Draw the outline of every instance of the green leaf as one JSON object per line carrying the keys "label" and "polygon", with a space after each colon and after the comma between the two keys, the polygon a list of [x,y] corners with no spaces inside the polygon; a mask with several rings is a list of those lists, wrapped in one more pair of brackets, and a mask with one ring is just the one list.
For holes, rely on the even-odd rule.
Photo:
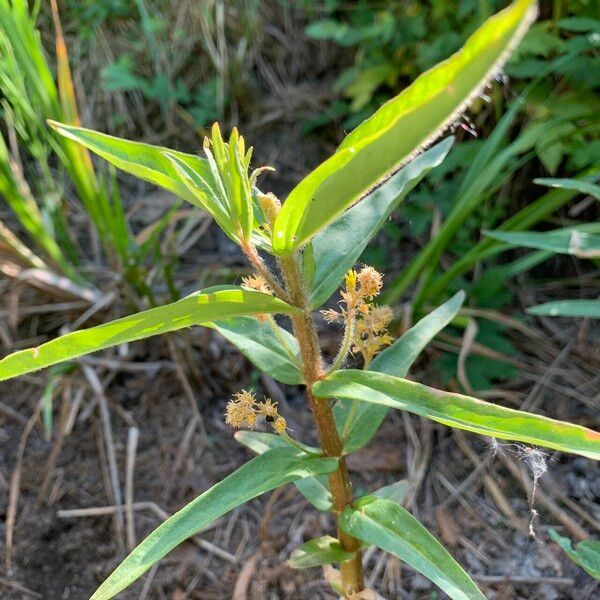
{"label": "green leaf", "polygon": [[180,543],[192,536],[222,515],[253,498],[295,480],[335,471],[338,465],[336,459],[311,457],[292,448],[273,448],[246,463],[236,471],[199,496],[163,523],[133,550],[92,596],[91,600],[107,600],[123,590]]}
{"label": "green leaf", "polygon": [[[269,319],[264,321],[251,317],[236,317],[225,320],[221,320],[207,325],[216,329],[261,371],[266,373],[281,382],[290,385],[300,385],[304,381],[298,365],[298,345],[295,337]],[[285,342],[286,348],[281,342]]]}
{"label": "green leaf", "polygon": [[289,566],[296,569],[302,569],[342,562],[352,559],[355,553],[344,550],[339,540],[327,535],[309,541],[301,545],[292,552],[288,561]]}
{"label": "green leaf", "polygon": [[175,151],[162,147],[126,140],[84,128],[67,125],[49,120],[48,124],[58,133],[81,144],[125,172],[164,188],[195,205],[204,207],[200,204],[195,194],[190,191],[169,159],[165,156],[165,152],[177,157],[196,172],[206,178],[210,173],[206,160],[197,156]]}
{"label": "green leaf", "polygon": [[541,316],[576,317],[587,318],[600,318],[600,300],[591,300],[580,299],[576,300],[570,300],[554,301],[528,308],[527,312],[534,315]]}
{"label": "green leaf", "polygon": [[[464,302],[465,294],[461,291],[453,297],[421,320],[401,337],[377,356],[370,365],[370,370],[400,377],[404,377],[421,352],[430,342],[456,315]],[[389,410],[387,406],[357,402],[353,403],[339,403],[334,406],[334,415],[338,429],[345,441],[344,450],[348,453],[355,451],[367,444],[376,432]]]}
{"label": "green leaf", "polygon": [[47,367],[54,364],[113,346],[192,326],[227,317],[261,313],[292,313],[299,310],[269,295],[240,288],[207,293],[198,292],[171,304],[151,309],[98,326],[70,333],[36,347],[16,352],[0,360],[0,381]]}
{"label": "green leaf", "polygon": [[534,183],[541,185],[555,188],[559,188],[577,191],[582,194],[590,195],[600,201],[600,186],[594,184],[588,181],[576,179],[562,178],[540,178],[534,179]]}
{"label": "green leaf", "polygon": [[[332,496],[329,487],[327,477],[323,476],[310,477],[296,481],[295,485],[304,497],[316,508],[321,511],[329,513],[333,508]],[[238,431],[235,435],[236,440],[258,454],[261,454],[272,448],[283,447],[289,447],[289,443],[279,436],[271,433],[248,431]],[[309,452],[320,452],[317,448],[306,447]]]}
{"label": "green leaf", "polygon": [[348,506],[338,520],[340,527],[346,532],[364,542],[375,545],[394,555],[439,586],[444,593],[454,600],[486,600],[484,596],[469,576],[434,536],[410,513],[391,500],[378,499],[356,510]]}
{"label": "green leaf", "polygon": [[382,499],[388,499],[400,505],[403,503],[409,489],[409,482],[406,480],[401,480],[382,487],[372,493],[372,495]]}
{"label": "green leaf", "polygon": [[587,572],[588,574],[596,579],[600,580],[600,541],[594,540],[585,540],[580,542],[573,548],[570,538],[560,536],[555,530],[550,529],[549,534],[552,540],[558,544],[569,557],[574,562]]}
{"label": "green leaf", "polygon": [[421,384],[396,377],[367,371],[345,370],[334,372],[324,380],[315,383],[311,388],[317,397],[368,402],[410,412],[443,424],[487,436],[522,442],[580,455],[600,460],[600,434],[584,427],[500,406],[460,394],[445,392]]}
{"label": "green leaf", "polygon": [[468,39],[464,47],[447,60],[423,74],[398,96],[389,101],[344,139],[337,152],[306,177],[292,190],[274,224],[273,247],[275,252],[281,254],[292,253],[383,179],[396,171],[442,133],[470,103],[476,95],[500,69],[535,17],[536,9],[534,0],[516,0],[513,4],[488,20]]}
{"label": "green leaf", "polygon": [[549,251],[556,253],[567,254],[583,258],[588,257],[600,257],[600,223],[591,223],[584,225],[543,232],[528,231],[522,232],[500,231],[490,231],[484,230],[483,233],[489,238],[516,246]]}
{"label": "green leaf", "polygon": [[310,307],[314,309],[325,303],[337,289],[344,275],[356,262],[369,242],[386,221],[390,214],[427,173],[442,162],[451,148],[454,138],[449,137],[417,157],[323,230],[314,237],[311,244],[315,267],[310,294]]}

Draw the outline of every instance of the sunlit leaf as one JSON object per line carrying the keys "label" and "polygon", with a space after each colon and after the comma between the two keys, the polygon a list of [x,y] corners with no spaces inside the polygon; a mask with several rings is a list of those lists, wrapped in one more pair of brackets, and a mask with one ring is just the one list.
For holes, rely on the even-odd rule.
{"label": "sunlit leaf", "polygon": [[412,381],[375,372],[354,370],[338,370],[324,380],[316,382],[312,387],[314,394],[319,397],[358,401],[379,404],[393,408],[407,411],[449,426],[496,438],[522,442],[580,455],[600,460],[600,433],[584,427],[505,407],[460,394],[441,391]]}
{"label": "sunlit leaf", "polygon": [[384,499],[377,499],[356,509],[349,507],[339,517],[339,525],[343,530],[362,541],[376,546],[394,555],[439,586],[444,593],[454,600],[485,600],[485,597],[468,575],[436,538],[412,515],[393,501]]}
{"label": "sunlit leaf", "polygon": [[330,536],[323,536],[312,540],[301,545],[292,552],[288,561],[289,566],[298,569],[303,569],[335,563],[340,563],[354,558],[354,553],[344,550],[339,540]]}
{"label": "sunlit leaf", "polygon": [[534,315],[540,316],[594,318],[596,319],[600,318],[600,300],[593,300],[577,299],[575,300],[565,300],[548,302],[543,304],[528,308],[527,312]]}
{"label": "sunlit leaf", "polygon": [[373,115],[346,137],[336,153],[301,181],[290,193],[274,225],[273,246],[275,252],[282,254],[293,252],[384,178],[397,170],[444,131],[470,103],[474,97],[506,61],[512,48],[519,42],[536,14],[535,2],[531,0],[517,0],[506,9],[486,21],[467,41],[464,47],[450,58],[423,74],[399,95],[386,103]]}
{"label": "sunlit leaf", "polygon": [[197,198],[188,188],[171,162],[163,153],[167,152],[189,165],[196,172],[205,177],[210,174],[206,160],[197,156],[139,142],[135,142],[119,138],[84,128],[67,125],[50,120],[48,124],[60,134],[79,143],[124,171],[168,190],[194,204],[201,206]]}
{"label": "sunlit leaf", "polygon": [[0,360],[0,381],[44,368],[54,364],[113,346],[200,324],[217,319],[235,316],[262,313],[292,313],[298,310],[284,302],[269,295],[240,288],[223,290],[212,293],[196,293],[171,304],[151,309],[98,326],[70,333],[36,347],[16,352]]}
{"label": "sunlit leaf", "polygon": [[427,173],[442,162],[451,148],[454,138],[449,137],[417,157],[373,191],[359,203],[348,210],[335,221],[317,234],[307,248],[312,248],[314,269],[310,291],[310,308],[317,308],[326,302],[336,290],[346,271],[354,265],[368,244],[388,218],[390,214]]}
{"label": "sunlit leaf", "polygon": [[137,579],[153,565],[179,544],[234,508],[266,492],[298,479],[331,472],[337,469],[338,464],[336,459],[311,457],[292,448],[274,448],[254,458],[181,509],[156,529],[134,549],[98,589],[93,595],[91,600],[106,600],[113,597]]}
{"label": "sunlit leaf", "polygon": [[[465,298],[464,292],[458,292],[455,296],[423,318],[400,338],[376,357],[371,364],[369,370],[399,377],[404,377],[421,352],[440,331],[456,316]],[[334,405],[334,414],[337,426],[345,442],[344,447],[346,452],[352,452],[362,447],[368,443],[378,429],[389,410],[387,406],[356,401],[352,403],[343,402]]]}
{"label": "sunlit leaf", "polygon": [[[306,499],[316,508],[321,511],[326,512],[331,511],[333,507],[332,498],[328,482],[327,477],[323,476],[310,477],[295,481],[294,484]],[[259,455],[272,448],[283,447],[289,447],[289,443],[277,435],[265,432],[243,431],[236,432],[235,439]],[[318,452],[318,449],[306,447],[308,451],[314,452]]]}

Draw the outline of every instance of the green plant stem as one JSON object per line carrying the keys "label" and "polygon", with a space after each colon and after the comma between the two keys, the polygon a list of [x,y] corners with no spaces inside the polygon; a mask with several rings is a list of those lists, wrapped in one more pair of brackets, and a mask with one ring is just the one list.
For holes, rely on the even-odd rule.
{"label": "green plant stem", "polygon": [[338,352],[331,366],[327,371],[327,375],[340,368],[347,357],[354,337],[356,325],[356,316],[354,311],[348,315],[344,331],[344,335]]}
{"label": "green plant stem", "polygon": [[[352,503],[352,491],[347,469],[343,455],[343,446],[337,431],[329,399],[318,399],[312,394],[311,385],[325,376],[323,361],[314,324],[309,306],[307,293],[303,283],[300,267],[296,256],[285,256],[280,259],[281,267],[285,282],[287,295],[291,303],[302,309],[303,313],[290,316],[295,335],[298,340],[307,397],[315,419],[322,448],[326,456],[339,458],[339,469],[328,476],[332,495],[334,511],[339,515],[344,509]],[[344,549],[355,554],[352,559],[341,563],[342,588],[346,598],[364,589],[362,567],[362,559],[359,540],[344,532],[338,525],[338,537]]]}

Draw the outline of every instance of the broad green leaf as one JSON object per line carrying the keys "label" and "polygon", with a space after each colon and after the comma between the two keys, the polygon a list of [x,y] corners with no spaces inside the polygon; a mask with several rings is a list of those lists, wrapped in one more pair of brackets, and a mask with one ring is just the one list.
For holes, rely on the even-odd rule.
{"label": "broad green leaf", "polygon": [[570,538],[561,536],[551,528],[549,534],[552,540],[557,543],[573,562],[577,564],[591,576],[600,581],[600,541],[596,540],[585,540],[580,542],[573,548]]}
{"label": "broad green leaf", "polygon": [[298,345],[295,337],[271,320],[261,320],[251,317],[236,317],[225,320],[221,320],[207,325],[216,329],[250,361],[259,369],[281,382],[290,385],[300,385],[304,381],[299,368]]}
{"label": "broad green leaf", "polygon": [[544,232],[527,231],[523,232],[497,231],[482,231],[486,236],[492,239],[517,246],[571,255],[583,258],[589,258],[600,257],[600,223],[592,223],[584,225]]}
{"label": "broad green leaf", "polygon": [[[461,291],[421,320],[375,358],[371,364],[369,370],[399,377],[404,377],[421,352],[440,331],[449,324],[459,311],[465,298],[464,292]],[[337,403],[334,407],[334,415],[338,429],[345,441],[344,448],[347,453],[357,450],[367,444],[379,428],[389,409],[387,406],[364,403],[357,401],[353,403]]]}
{"label": "broad green leaf", "polygon": [[497,405],[460,394],[446,392],[404,379],[374,372],[354,370],[339,370],[311,386],[316,397],[329,398],[333,397],[343,400],[358,400],[407,411],[449,426],[492,437],[522,442],[580,455],[600,460],[600,433],[584,427]]}
{"label": "broad green leaf", "polygon": [[177,157],[191,167],[196,172],[206,178],[210,173],[206,160],[197,156],[175,151],[162,147],[126,140],[84,128],[67,125],[49,120],[49,125],[58,133],[81,144],[125,172],[164,188],[198,206],[202,206],[196,197],[182,180],[179,174],[169,159],[165,156],[165,152]]}
{"label": "broad green leaf", "polygon": [[310,306],[314,309],[325,303],[339,286],[344,275],[356,262],[368,244],[388,218],[390,214],[427,173],[442,162],[451,148],[454,138],[449,137],[417,157],[323,230],[316,235],[309,246],[314,254],[314,271],[310,293]]}
{"label": "broad green leaf", "polygon": [[198,292],[171,304],[151,309],[98,326],[70,333],[36,347],[16,352],[0,360],[0,381],[47,367],[54,364],[113,346],[200,324],[222,318],[243,315],[265,313],[292,313],[298,310],[284,302],[269,295],[240,288],[207,293]]}
{"label": "broad green leaf", "polygon": [[600,319],[600,300],[592,300],[578,299],[576,300],[570,300],[554,301],[528,308],[527,313],[540,316],[575,317]]}
{"label": "broad green leaf", "polygon": [[534,0],[517,0],[509,7],[487,20],[467,41],[464,47],[447,60],[423,74],[410,86],[383,106],[345,138],[337,152],[301,181],[290,193],[274,225],[273,246],[276,253],[285,254],[293,252],[386,177],[393,173],[441,134],[460,114],[506,61],[512,49],[517,45],[536,15],[536,6]]}
{"label": "broad green leaf", "polygon": [[302,569],[326,565],[334,563],[340,563],[352,559],[355,553],[344,550],[339,540],[327,535],[309,541],[301,545],[292,552],[288,561],[289,566],[296,569]]}
{"label": "broad green leaf", "polygon": [[550,187],[567,189],[576,191],[582,194],[590,195],[600,201],[600,186],[596,185],[592,182],[578,179],[560,178],[539,178],[534,180],[534,183]]}
{"label": "broad green leaf", "polygon": [[199,496],[163,523],[133,550],[92,596],[91,600],[106,600],[113,597],[137,579],[153,565],[179,544],[234,508],[266,492],[298,479],[333,472],[338,466],[336,459],[311,457],[292,448],[273,448],[246,463],[236,471]]}
{"label": "broad green leaf", "polygon": [[339,518],[339,525],[346,532],[362,541],[376,546],[394,555],[439,586],[444,593],[454,600],[485,600],[485,597],[468,575],[436,538],[410,513],[391,500],[378,499],[358,509],[346,508]]}
{"label": "broad green leaf", "polygon": [[[294,484],[305,498],[316,508],[321,511],[326,512],[331,511],[333,507],[332,496],[329,487],[327,477],[323,476],[318,476],[297,480]],[[289,447],[289,444],[279,436],[271,433],[248,431],[238,431],[235,435],[236,440],[258,454],[261,454],[272,448],[283,447]],[[305,447],[310,452],[320,452],[317,448]]]}

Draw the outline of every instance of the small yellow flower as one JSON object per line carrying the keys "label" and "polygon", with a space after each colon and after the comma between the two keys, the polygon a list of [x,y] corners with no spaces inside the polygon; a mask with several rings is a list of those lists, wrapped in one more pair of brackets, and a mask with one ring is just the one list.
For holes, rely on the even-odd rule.
{"label": "small yellow flower", "polygon": [[266,398],[263,402],[258,404],[258,413],[266,417],[267,421],[271,422],[275,421],[279,417],[277,407],[277,403],[273,403],[272,399]]}
{"label": "small yellow flower", "polygon": [[348,292],[353,292],[356,288],[357,277],[357,273],[354,269],[350,269],[346,274],[345,279],[345,287]]}
{"label": "small yellow flower", "polygon": [[257,419],[256,413],[253,406],[242,401],[233,399],[228,402],[226,409],[225,418],[226,423],[232,427],[238,429],[245,426],[251,429],[255,426]]}
{"label": "small yellow flower", "polygon": [[280,435],[286,432],[287,426],[286,420],[283,417],[279,416],[272,424],[274,431]]}
{"label": "small yellow flower", "polygon": [[383,279],[381,274],[371,266],[366,266],[358,273],[357,278],[360,285],[360,293],[366,298],[373,298],[379,294],[383,285]]}

